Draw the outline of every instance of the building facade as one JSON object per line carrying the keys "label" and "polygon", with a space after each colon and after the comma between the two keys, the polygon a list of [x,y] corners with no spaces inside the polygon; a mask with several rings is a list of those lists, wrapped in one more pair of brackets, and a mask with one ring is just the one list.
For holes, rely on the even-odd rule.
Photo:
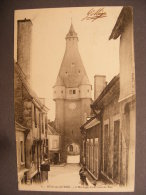
{"label": "building facade", "polygon": [[[25,19],[18,21],[17,41],[17,62],[14,63],[14,97],[15,113],[15,117],[16,141],[18,169],[18,176],[19,184],[24,181],[25,176],[25,183],[31,183],[35,181],[41,181],[41,165],[46,157],[49,155],[45,153],[47,146],[46,138],[48,128],[47,123],[47,114],[48,110],[47,108],[38,97],[32,89],[30,84],[31,66],[31,34],[32,24],[30,20]],[[22,179],[19,180],[20,164],[24,166],[27,171],[25,171],[24,176],[21,176]]]}
{"label": "building facade", "polygon": [[73,162],[80,163],[81,138],[80,131],[80,126],[85,122],[85,118],[90,114],[91,92],[91,85],[88,78],[82,61],[78,49],[78,38],[77,34],[74,29],[72,23],[68,33],[66,36],[66,48],[65,52],[57,78],[56,82],[53,89],[54,100],[56,104],[56,119],[55,117],[56,128],[61,132],[59,132],[62,138],[61,153],[61,162]]}
{"label": "building facade", "polygon": [[85,159],[85,164],[87,169],[92,176],[97,180],[102,179],[100,178],[105,177],[107,179],[112,181],[114,177],[115,172],[117,172],[119,166],[119,162],[117,159],[117,164],[114,164],[116,158],[119,153],[119,145],[114,148],[114,141],[118,139],[114,137],[114,124],[116,120],[119,120],[119,105],[118,101],[119,95],[119,76],[115,76],[111,81],[104,89],[100,95],[95,100],[91,105],[94,115],[91,119],[86,122],[82,127],[81,125],[81,133],[86,135],[85,136],[84,145],[86,152],[84,153]]}
{"label": "building facade", "polygon": [[29,129],[26,128],[19,124],[20,123],[15,122],[16,138],[16,149],[17,159],[17,163],[18,179],[18,184],[22,183],[26,183],[27,179],[27,172],[30,170],[26,168],[26,157],[25,152],[26,138],[29,132]]}
{"label": "building facade", "polygon": [[[128,189],[132,190],[134,189],[135,161],[135,142],[136,120],[136,105],[135,82],[134,58],[133,37],[133,13],[131,7],[123,7],[111,34],[109,39],[117,39],[120,35],[120,74],[114,77],[104,89],[100,94],[94,101],[91,105],[94,115],[100,127],[93,123],[94,118],[92,118],[84,124],[81,128],[85,150],[84,154],[86,167],[89,172],[96,178],[94,179],[99,179],[103,177],[113,183],[124,186],[128,187]],[[98,153],[94,154],[95,148],[95,139],[97,139],[98,130],[101,132],[99,139],[99,147],[100,153],[98,161],[99,167],[99,178],[98,178],[94,172],[93,166],[97,154]],[[94,128],[96,129],[92,137],[89,136],[89,132],[92,133]],[[92,159],[90,163],[89,158]]]}
{"label": "building facade", "polygon": [[136,131],[136,102],[135,73],[134,50],[134,44],[133,21],[133,12],[132,7],[124,7],[121,12],[113,29],[109,39],[116,39],[120,36],[120,46],[119,50],[120,58],[120,95],[119,99],[121,119],[122,138],[123,149],[124,155],[126,159],[124,164],[122,165],[121,170],[123,177],[121,178],[121,182],[127,185],[133,189],[134,188],[135,176],[135,153]]}
{"label": "building facade", "polygon": [[100,164],[100,178],[103,177],[114,183],[120,183],[120,174],[121,174],[120,170],[121,152],[120,154],[121,149],[120,134],[120,108],[118,100],[119,98],[120,85],[119,82],[119,75],[112,79],[99,96],[93,103],[91,106],[96,116],[100,122],[101,134],[101,138],[100,136],[101,142],[100,149],[101,155],[99,160]]}
{"label": "building facade", "polygon": [[53,164],[59,164],[60,162],[60,149],[61,141],[61,137],[57,131],[52,126],[48,124],[48,131],[47,135],[48,139],[49,151],[49,155],[50,163]]}

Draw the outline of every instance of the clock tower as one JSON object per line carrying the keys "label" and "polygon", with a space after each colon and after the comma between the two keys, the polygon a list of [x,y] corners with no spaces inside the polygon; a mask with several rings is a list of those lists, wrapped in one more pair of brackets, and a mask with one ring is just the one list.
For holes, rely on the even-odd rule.
{"label": "clock tower", "polygon": [[56,128],[60,132],[61,136],[61,162],[74,163],[80,163],[81,136],[80,131],[80,126],[86,121],[86,117],[90,115],[91,93],[92,87],[89,81],[88,77],[78,50],[78,38],[77,34],[74,29],[73,25],[71,24],[69,31],[66,36],[66,47],[64,56],[61,65],[55,84],[53,88],[53,98],[56,104],[56,115],[55,120]]}

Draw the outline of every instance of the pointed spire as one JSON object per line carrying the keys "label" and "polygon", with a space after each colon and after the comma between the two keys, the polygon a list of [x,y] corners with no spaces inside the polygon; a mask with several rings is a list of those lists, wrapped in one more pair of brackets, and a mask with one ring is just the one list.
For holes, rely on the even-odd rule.
{"label": "pointed spire", "polygon": [[78,38],[77,35],[77,34],[74,29],[72,22],[72,17],[71,19],[71,25],[69,31],[66,36],[66,40],[68,38]]}
{"label": "pointed spire", "polygon": [[78,87],[81,85],[90,85],[90,83],[83,64],[80,54],[78,50],[77,40],[78,40],[77,34],[74,29],[72,22],[68,33],[66,37],[67,41],[65,53],[63,58],[62,62],[57,79],[55,86],[64,86],[68,88],[73,87]]}

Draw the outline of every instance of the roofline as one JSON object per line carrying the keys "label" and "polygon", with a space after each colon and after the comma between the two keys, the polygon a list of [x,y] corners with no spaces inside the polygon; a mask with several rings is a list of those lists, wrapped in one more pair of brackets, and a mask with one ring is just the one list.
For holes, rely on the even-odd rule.
{"label": "roofline", "polygon": [[30,131],[30,129],[26,127],[25,127],[16,121],[15,122],[15,128],[17,128],[16,126],[17,124],[19,129],[20,128],[24,130],[22,131],[28,131],[26,132]]}
{"label": "roofline", "polygon": [[[17,62],[14,62],[15,68],[15,69],[19,75],[19,77],[24,85],[27,91],[35,104],[39,106],[38,107],[39,109],[43,109],[44,108],[50,110],[43,104],[42,104],[39,98],[36,93],[35,93],[33,89],[32,90],[27,80],[26,81],[26,77],[25,74],[20,66]],[[30,92],[30,91],[33,93],[32,95]]]}
{"label": "roofline", "polygon": [[49,124],[47,125],[52,128],[54,129],[52,130],[54,130],[56,134],[50,134],[53,135],[60,135],[56,130],[56,129]]}
{"label": "roofline", "polygon": [[32,25],[32,21],[29,19],[24,18],[24,19],[17,20],[18,24],[20,22],[31,22]]}
{"label": "roofline", "polygon": [[94,119],[97,117],[95,116],[92,117],[83,124],[80,128],[81,130],[85,129],[83,128]]}
{"label": "roofline", "polygon": [[105,77],[106,79],[106,75],[100,75],[96,74],[96,75],[93,76],[96,77]]}
{"label": "roofline", "polygon": [[103,98],[112,87],[116,81],[117,82],[119,79],[119,73],[117,76],[113,77],[113,78],[106,86],[97,99],[91,104],[91,108],[92,108]]}
{"label": "roofline", "polygon": [[121,11],[118,17],[115,25],[109,38],[109,40],[113,39],[117,39],[123,32],[125,27],[128,23],[128,22],[132,20],[133,10],[132,6],[124,6]]}

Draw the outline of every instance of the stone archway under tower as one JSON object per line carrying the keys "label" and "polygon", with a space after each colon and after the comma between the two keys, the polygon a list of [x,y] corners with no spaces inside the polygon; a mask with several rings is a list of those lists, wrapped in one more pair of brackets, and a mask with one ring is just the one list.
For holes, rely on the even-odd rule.
{"label": "stone archway under tower", "polygon": [[67,158],[66,162],[69,164],[79,164],[80,162],[80,146],[79,145],[75,143],[72,143],[68,145],[67,148]]}

